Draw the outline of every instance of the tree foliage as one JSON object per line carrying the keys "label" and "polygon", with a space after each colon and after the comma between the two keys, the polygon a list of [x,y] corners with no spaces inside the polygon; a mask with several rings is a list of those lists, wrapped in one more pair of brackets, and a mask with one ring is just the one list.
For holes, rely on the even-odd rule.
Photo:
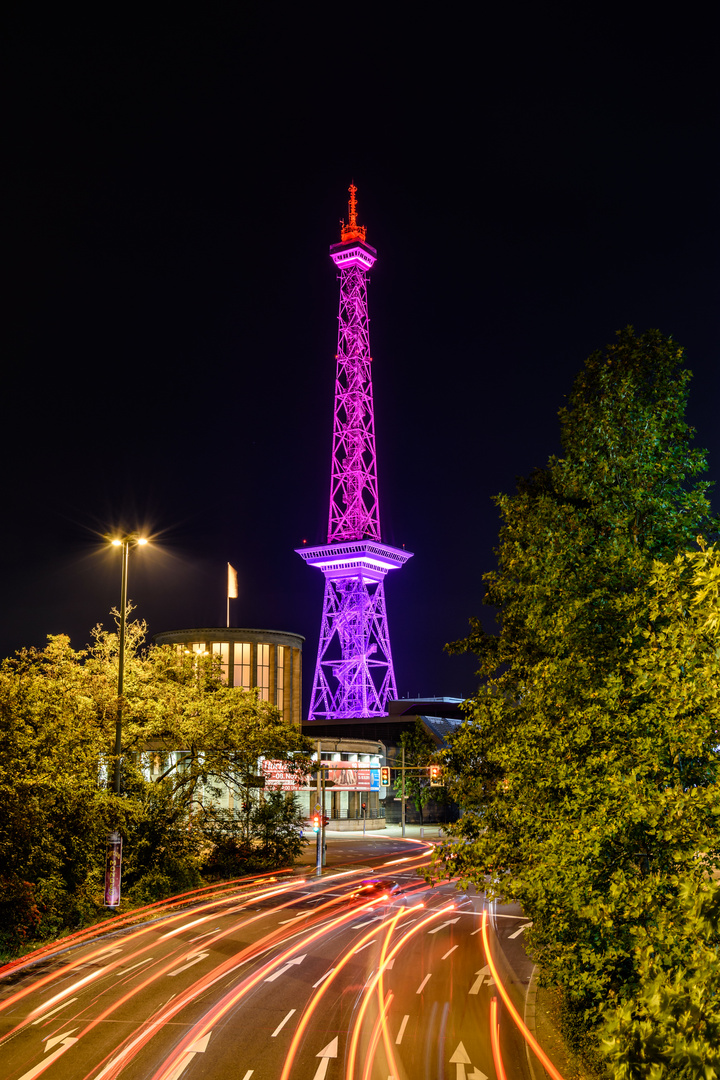
{"label": "tree foliage", "polygon": [[501,520],[497,570],[486,575],[486,601],[497,609],[499,632],[491,636],[473,619],[470,636],[452,648],[476,652],[482,681],[466,721],[445,755],[450,791],[465,811],[440,855],[467,879],[483,885],[489,873],[493,893],[519,901],[534,924],[526,939],[546,981],[563,987],[565,1005],[586,1030],[598,1024],[603,1006],[631,995],[640,983],[636,945],[660,915],[677,904],[679,879],[696,881],[720,862],[717,734],[719,727],[717,628],[710,613],[718,555],[697,549],[694,538],[713,527],[705,482],[696,479],[706,467],[703,453],[691,446],[693,432],[684,419],[690,374],[683,366],[682,350],[655,330],[637,337],[629,327],[604,351],[590,356],[560,414],[563,455],[519,483],[516,495],[497,497]]}
{"label": "tree foliage", "polygon": [[616,1080],[716,1080],[720,1073],[720,966],[717,959],[720,946],[720,885],[716,882],[678,881],[678,903],[660,912],[651,937],[638,939],[635,953],[640,988],[633,999],[621,1002],[607,1017],[603,1040],[604,1056]]}
{"label": "tree foliage", "polygon": [[287,807],[271,796],[250,815],[236,809],[241,802],[257,802],[258,757],[292,758],[300,774],[306,768],[308,743],[297,730],[284,724],[277,710],[254,692],[224,686],[216,663],[180,655],[171,647],[143,648],[145,625],[130,621],[126,641],[123,718],[122,796],[111,791],[117,698],[118,635],[97,627],[88,648],[75,652],[65,636],[52,637],[44,650],[27,649],[0,664],[0,907],[0,932],[10,942],[33,936],[48,936],[96,911],[101,894],[107,833],[118,827],[123,836],[123,890],[138,897],[158,896],[198,884],[201,870],[225,834],[241,835],[247,854],[269,866],[274,860],[290,861],[297,853],[299,834],[289,837],[289,822],[298,818],[292,799]]}

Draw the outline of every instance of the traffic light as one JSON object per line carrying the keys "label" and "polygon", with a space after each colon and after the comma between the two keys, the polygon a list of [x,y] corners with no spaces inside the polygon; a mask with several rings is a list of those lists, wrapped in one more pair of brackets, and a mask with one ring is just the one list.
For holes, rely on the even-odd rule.
{"label": "traffic light", "polygon": [[319,813],[315,813],[312,820],[313,830],[316,834],[320,831],[321,823],[321,818]]}
{"label": "traffic light", "polygon": [[440,776],[440,765],[430,765],[429,768],[430,786],[442,786]]}
{"label": "traffic light", "polygon": [[389,786],[390,782],[390,771],[389,767],[385,766],[380,768],[380,780],[381,786],[385,787]]}

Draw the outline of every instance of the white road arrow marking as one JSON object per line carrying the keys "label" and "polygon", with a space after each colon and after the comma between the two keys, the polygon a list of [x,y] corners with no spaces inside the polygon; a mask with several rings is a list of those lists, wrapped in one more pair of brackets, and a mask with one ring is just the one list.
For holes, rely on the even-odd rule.
{"label": "white road arrow marking", "polygon": [[472,1064],[462,1042],[459,1042],[457,1047],[450,1059],[450,1064],[456,1064],[456,1080],[488,1080],[487,1076],[478,1069],[474,1067],[472,1073],[466,1074],[465,1066]]}
{"label": "white road arrow marking", "polygon": [[298,965],[303,962],[307,954],[302,954],[302,955],[291,960],[267,978],[266,977],[265,982],[272,982],[285,973],[292,967]]}
{"label": "white road arrow marking", "polygon": [[530,922],[523,925],[516,931],[508,936],[508,939],[511,940],[516,938],[525,931],[525,930],[533,925],[532,922]]}
{"label": "white road arrow marking", "polygon": [[495,985],[494,981],[491,976],[489,966],[487,965],[476,972],[477,977],[469,992],[470,995],[477,995],[485,980],[487,980],[487,985],[491,986]]}
{"label": "white road arrow marking", "polygon": [[186,1049],[183,1056],[173,1070],[167,1080],[177,1080],[185,1070],[197,1053],[205,1053],[212,1033],[212,1030],[203,1036],[197,1039],[189,1046]]}
{"label": "white road arrow marking", "polygon": [[[70,1036],[74,1030],[78,1028],[73,1028],[62,1034],[57,1036],[51,1037],[46,1040],[45,1051],[46,1052],[54,1046],[58,1045]],[[72,1039],[73,1043],[78,1040]]]}
{"label": "white road arrow marking", "polygon": [[315,1056],[322,1059],[312,1080],[324,1080],[326,1075],[330,1059],[338,1057],[338,1038],[337,1036],[324,1048]]}
{"label": "white road arrow marking", "polygon": [[459,916],[454,919],[449,920],[432,929],[428,931],[428,934],[434,934],[438,932],[445,927],[453,924],[458,922],[460,917]]}
{"label": "white road arrow marking", "polygon": [[168,973],[168,977],[174,976],[186,970],[197,963],[201,961],[211,954],[208,951],[198,952],[190,955],[189,962],[178,968]]}
{"label": "white road arrow marking", "polygon": [[19,1080],[32,1080],[43,1072],[48,1066],[62,1055],[67,1049],[79,1040],[73,1037],[67,1037],[63,1035],[47,1041],[46,1051],[51,1045],[55,1045],[59,1040],[64,1040],[55,1052],[48,1057],[46,1057],[33,1068],[22,1076]]}

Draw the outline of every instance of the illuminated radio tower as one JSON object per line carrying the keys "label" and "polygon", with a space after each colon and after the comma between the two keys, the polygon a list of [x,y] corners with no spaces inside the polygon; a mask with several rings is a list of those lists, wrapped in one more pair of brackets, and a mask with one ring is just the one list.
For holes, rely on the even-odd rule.
{"label": "illuminated radio tower", "polygon": [[388,699],[397,697],[384,596],[384,577],[389,570],[401,567],[412,554],[383,544],[380,529],[366,286],[366,275],[376,261],[376,250],[366,243],[366,228],[357,224],[356,186],[350,185],[349,224],[341,223],[341,242],[330,246],[330,255],[340,272],[340,301],[328,536],[327,545],[297,550],[304,560],[322,571],[326,579],[320,638],[308,720],[384,716]]}

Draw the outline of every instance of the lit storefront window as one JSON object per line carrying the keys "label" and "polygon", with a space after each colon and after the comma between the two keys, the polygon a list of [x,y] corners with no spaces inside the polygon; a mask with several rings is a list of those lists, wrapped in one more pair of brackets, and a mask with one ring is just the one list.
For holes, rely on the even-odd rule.
{"label": "lit storefront window", "polygon": [[211,647],[213,656],[219,655],[221,659],[221,676],[223,683],[228,683],[229,655],[229,643],[225,642],[212,642]]}
{"label": "lit storefront window", "polygon": [[251,645],[247,643],[234,642],[234,660],[233,685],[248,690],[251,685]]}
{"label": "lit storefront window", "polygon": [[284,647],[279,645],[276,648],[276,699],[275,703],[282,716],[284,709]]}
{"label": "lit storefront window", "polygon": [[269,701],[270,652],[270,645],[258,643],[256,647],[257,649],[257,680],[256,684],[259,690],[260,700]]}

